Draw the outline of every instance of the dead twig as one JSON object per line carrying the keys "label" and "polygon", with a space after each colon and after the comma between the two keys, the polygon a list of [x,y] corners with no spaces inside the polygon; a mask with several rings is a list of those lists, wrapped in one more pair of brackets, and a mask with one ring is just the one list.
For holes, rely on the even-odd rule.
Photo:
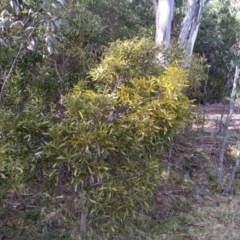
{"label": "dead twig", "polygon": [[26,205],[22,203],[14,202],[5,201],[4,203],[11,206],[15,208],[21,207],[28,208],[39,208],[37,206],[33,205]]}

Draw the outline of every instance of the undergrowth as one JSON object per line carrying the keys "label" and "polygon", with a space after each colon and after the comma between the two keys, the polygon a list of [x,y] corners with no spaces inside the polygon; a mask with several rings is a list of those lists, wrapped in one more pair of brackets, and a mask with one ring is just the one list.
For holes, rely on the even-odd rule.
{"label": "undergrowth", "polygon": [[[69,210],[69,207],[65,208],[65,204],[71,204],[71,198],[67,199],[61,198],[57,199],[45,194],[41,195],[35,194],[32,188],[32,194],[16,194],[12,197],[4,200],[4,207],[0,211],[0,239],[17,239],[22,240],[26,239],[30,240],[37,239],[52,240],[56,239],[87,240],[93,239],[138,240],[140,239],[153,240],[157,239],[168,240],[194,239],[199,240],[218,239],[223,240],[227,239],[236,240],[240,238],[240,231],[239,227],[240,221],[240,203],[238,189],[240,182],[238,178],[234,181],[234,190],[230,197],[222,196],[217,191],[215,177],[215,165],[220,147],[220,142],[221,138],[214,133],[209,133],[203,132],[201,127],[197,130],[193,130],[189,127],[182,130],[176,135],[172,149],[171,159],[166,155],[163,162],[164,165],[161,179],[159,180],[158,189],[152,200],[151,210],[137,215],[136,219],[128,223],[127,227],[123,228],[111,235],[102,235],[96,229],[92,229],[86,236],[79,235],[78,220]],[[235,130],[229,137],[229,149],[227,152],[225,164],[226,174],[226,179],[230,170],[234,155],[231,145],[237,147],[238,135]],[[208,116],[198,116],[198,124],[200,127]],[[191,175],[190,179],[184,175],[184,169],[187,169]],[[168,166],[171,166],[171,173],[167,173]]]}

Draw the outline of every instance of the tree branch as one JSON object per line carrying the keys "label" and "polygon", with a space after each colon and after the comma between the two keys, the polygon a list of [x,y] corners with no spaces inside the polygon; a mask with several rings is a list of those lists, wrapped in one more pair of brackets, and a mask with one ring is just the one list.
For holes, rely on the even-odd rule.
{"label": "tree branch", "polygon": [[14,59],[10,69],[7,75],[4,79],[0,94],[0,102],[1,102],[4,89],[6,84],[10,78],[12,74],[14,68],[20,54],[23,49],[24,44],[22,42],[22,45],[21,43],[17,54]]}
{"label": "tree branch", "polygon": [[37,26],[37,24],[32,30],[24,42],[20,44],[20,46],[17,54],[14,59],[10,69],[6,77],[5,76],[3,82],[0,92],[0,105],[2,101],[2,98],[5,86],[9,80],[12,74],[14,68],[19,57],[19,56],[24,48],[25,42],[26,44],[28,40],[29,40]]}

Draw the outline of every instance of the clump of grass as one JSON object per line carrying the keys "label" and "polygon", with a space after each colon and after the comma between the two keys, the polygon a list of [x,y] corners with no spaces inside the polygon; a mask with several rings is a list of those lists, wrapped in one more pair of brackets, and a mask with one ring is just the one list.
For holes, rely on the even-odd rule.
{"label": "clump of grass", "polygon": [[196,210],[196,214],[191,217],[191,221],[189,223],[189,234],[195,239],[216,239],[220,240],[231,239],[240,239],[240,227],[239,229],[240,221],[240,205],[239,207],[240,202],[237,198],[233,198],[229,204],[229,201],[223,202],[218,206],[213,207],[215,206],[200,207]]}
{"label": "clump of grass", "polygon": [[142,216],[139,220],[134,223],[131,223],[128,231],[123,234],[120,234],[113,239],[118,240],[137,240],[141,239],[152,240],[183,240],[187,239],[202,240],[216,239],[221,240],[229,239],[234,240],[240,239],[240,198],[235,196],[230,199],[228,198],[221,198],[217,205],[211,202],[205,206],[200,206],[196,205],[192,206],[192,211],[188,213],[178,212],[178,214],[169,218],[167,221],[161,221]]}

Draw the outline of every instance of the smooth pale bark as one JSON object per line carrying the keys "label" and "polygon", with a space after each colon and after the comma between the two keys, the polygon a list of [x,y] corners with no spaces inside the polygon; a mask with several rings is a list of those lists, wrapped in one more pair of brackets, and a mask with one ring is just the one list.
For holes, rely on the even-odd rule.
{"label": "smooth pale bark", "polygon": [[157,12],[157,7],[158,5],[157,0],[152,0],[153,7],[156,15]]}
{"label": "smooth pale bark", "polygon": [[179,37],[179,44],[185,51],[186,55],[191,56],[192,54],[198,31],[202,14],[204,4],[204,0],[189,0],[189,5],[188,12],[184,19]]}
{"label": "smooth pale bark", "polygon": [[[174,0],[158,0],[157,9],[155,4],[156,14],[156,43],[160,45],[164,45],[166,48],[169,47],[171,39],[171,35],[172,27],[174,16],[174,9],[175,7]],[[156,4],[156,1],[153,1],[153,3],[155,2]]]}

